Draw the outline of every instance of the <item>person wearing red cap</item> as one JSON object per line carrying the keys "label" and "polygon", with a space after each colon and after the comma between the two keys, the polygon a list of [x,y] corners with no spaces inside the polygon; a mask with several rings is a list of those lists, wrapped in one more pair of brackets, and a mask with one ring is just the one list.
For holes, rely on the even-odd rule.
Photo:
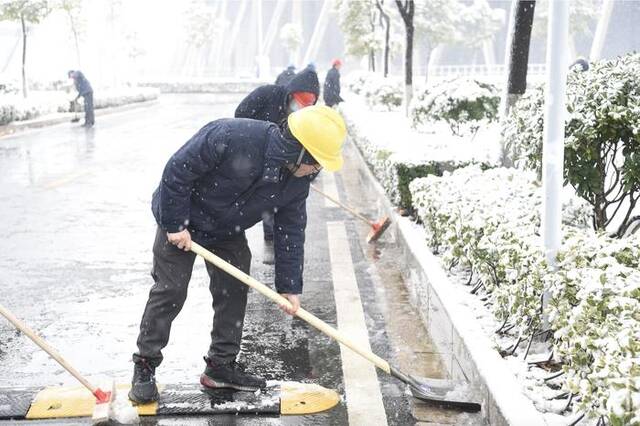
{"label": "person wearing red cap", "polygon": [[340,95],[340,75],[339,71],[342,65],[341,59],[334,59],[331,69],[327,73],[324,84],[323,91],[323,98],[326,105],[330,107],[344,101]]}
{"label": "person wearing red cap", "polygon": [[[315,105],[318,99],[320,90],[318,77],[315,71],[308,67],[295,75],[286,86],[271,84],[258,87],[242,100],[235,111],[235,118],[247,118],[272,122],[282,126],[286,121],[289,114],[305,107]],[[272,248],[273,236],[273,215],[263,215],[263,226],[265,245],[265,254],[263,262],[267,264],[273,264],[273,252]]]}

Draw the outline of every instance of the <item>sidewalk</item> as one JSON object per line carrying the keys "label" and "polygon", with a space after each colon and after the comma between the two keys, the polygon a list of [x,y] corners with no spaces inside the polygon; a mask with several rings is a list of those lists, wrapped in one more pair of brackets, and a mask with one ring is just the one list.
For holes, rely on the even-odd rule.
{"label": "sidewalk", "polygon": [[[48,114],[31,120],[15,121],[6,125],[0,126],[0,138],[14,134],[26,130],[33,129],[69,122],[76,116],[76,113],[58,113]],[[115,107],[95,109],[95,116],[101,116],[109,114],[127,111],[133,109],[155,105],[158,101],[157,99],[141,102],[137,102]],[[80,120],[80,124],[84,119],[84,112],[79,112],[77,116]]]}

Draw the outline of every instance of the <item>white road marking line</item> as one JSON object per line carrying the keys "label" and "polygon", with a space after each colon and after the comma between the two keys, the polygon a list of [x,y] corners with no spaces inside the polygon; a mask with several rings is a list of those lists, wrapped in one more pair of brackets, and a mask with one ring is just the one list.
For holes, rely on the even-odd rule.
{"label": "white road marking line", "polygon": [[[356,343],[370,350],[370,346],[362,304],[356,278],[344,222],[327,222],[332,275],[336,305],[338,329]],[[375,366],[348,348],[341,346],[341,356],[344,379],[349,425],[387,425],[387,420]]]}
{"label": "white road marking line", "polygon": [[[335,173],[327,172],[322,174],[322,187],[324,192],[335,199],[340,200],[335,180]],[[334,202],[323,196],[325,207],[338,207]]]}

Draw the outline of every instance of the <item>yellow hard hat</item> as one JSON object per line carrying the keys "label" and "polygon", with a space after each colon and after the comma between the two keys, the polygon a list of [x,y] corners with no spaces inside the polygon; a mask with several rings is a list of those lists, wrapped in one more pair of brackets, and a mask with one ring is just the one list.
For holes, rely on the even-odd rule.
{"label": "yellow hard hat", "polygon": [[331,171],[338,171],[343,166],[342,147],[346,134],[346,125],[341,115],[331,107],[320,105],[306,107],[292,113],[288,117],[288,126],[293,135],[324,169]]}

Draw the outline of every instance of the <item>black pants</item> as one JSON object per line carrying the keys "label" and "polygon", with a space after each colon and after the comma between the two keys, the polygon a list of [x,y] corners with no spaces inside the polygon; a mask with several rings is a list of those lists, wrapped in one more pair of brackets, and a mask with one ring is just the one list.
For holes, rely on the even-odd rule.
{"label": "black pants", "polygon": [[94,110],[93,101],[93,92],[89,92],[83,95],[85,115],[85,124],[91,125],[95,124]]}
{"label": "black pants", "polygon": [[264,239],[268,241],[273,240],[274,236],[274,213],[263,213],[262,217],[263,221],[263,231]]}
{"label": "black pants", "polygon": [[[196,255],[192,252],[186,252],[169,243],[165,232],[158,228],[153,248],[154,259],[151,274],[155,282],[151,289],[140,327],[140,333],[137,340],[138,351],[133,356],[134,362],[143,357],[153,366],[158,366],[163,358],[161,351],[168,343],[172,323],[184,305]],[[239,353],[247,300],[248,286],[207,262],[206,266],[210,279],[210,290],[213,297],[213,324],[208,355],[214,362],[225,363],[234,360]],[[205,246],[220,257],[248,274],[250,269],[251,253],[244,235],[234,240]]]}

